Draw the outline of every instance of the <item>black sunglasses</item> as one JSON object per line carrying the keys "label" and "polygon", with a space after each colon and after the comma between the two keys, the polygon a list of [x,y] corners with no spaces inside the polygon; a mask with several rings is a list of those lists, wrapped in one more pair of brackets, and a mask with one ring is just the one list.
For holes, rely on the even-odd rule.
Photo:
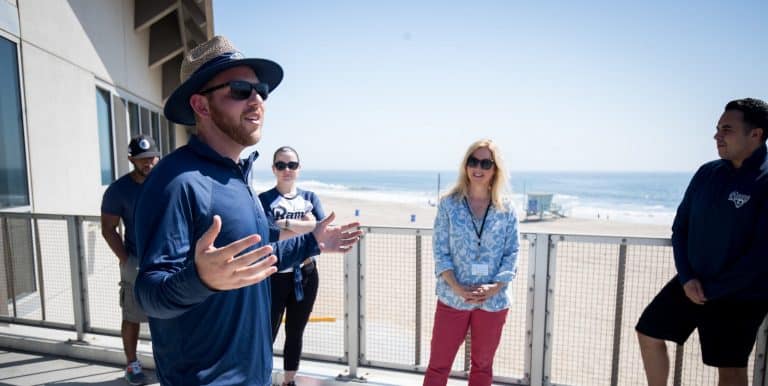
{"label": "black sunglasses", "polygon": [[290,162],[276,161],[273,166],[277,169],[277,170],[282,171],[286,169],[294,170],[298,169],[300,163],[292,161]]}
{"label": "black sunglasses", "polygon": [[479,166],[482,170],[487,170],[491,169],[494,165],[494,161],[491,159],[478,159],[473,156],[469,156],[466,163],[467,167],[475,168]]}
{"label": "black sunglasses", "polygon": [[234,80],[207,88],[199,92],[199,94],[208,94],[221,88],[228,87],[230,88],[229,96],[235,100],[245,100],[250,98],[253,89],[264,101],[268,98],[269,92],[269,86],[265,83],[255,83],[239,80]]}

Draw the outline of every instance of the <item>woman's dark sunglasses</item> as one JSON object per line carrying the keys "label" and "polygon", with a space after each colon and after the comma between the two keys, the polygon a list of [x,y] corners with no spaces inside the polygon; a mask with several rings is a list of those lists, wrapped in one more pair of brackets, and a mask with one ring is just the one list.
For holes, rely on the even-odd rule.
{"label": "woman's dark sunglasses", "polygon": [[250,98],[253,89],[263,100],[266,100],[269,94],[269,86],[265,83],[251,83],[246,81],[236,80],[210,87],[199,92],[199,94],[208,94],[221,88],[228,87],[230,88],[229,96],[235,100],[245,100]]}
{"label": "woman's dark sunglasses", "polygon": [[295,170],[299,167],[299,163],[293,161],[289,162],[277,161],[273,165],[277,170],[282,171],[286,169]]}
{"label": "woman's dark sunglasses", "polygon": [[471,156],[467,159],[466,166],[469,167],[475,168],[479,166],[480,166],[480,168],[484,170],[488,170],[492,168],[494,165],[494,161],[491,159],[480,159],[473,157],[475,156]]}

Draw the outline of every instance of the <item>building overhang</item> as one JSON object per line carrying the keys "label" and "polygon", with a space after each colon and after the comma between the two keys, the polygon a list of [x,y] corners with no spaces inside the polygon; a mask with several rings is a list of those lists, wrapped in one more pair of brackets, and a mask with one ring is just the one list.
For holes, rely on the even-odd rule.
{"label": "building overhang", "polygon": [[185,52],[213,37],[213,19],[212,0],[135,0],[134,28],[137,32],[149,29],[150,41],[148,67],[153,68],[162,68],[162,97],[164,101],[180,83],[179,75],[182,58]]}

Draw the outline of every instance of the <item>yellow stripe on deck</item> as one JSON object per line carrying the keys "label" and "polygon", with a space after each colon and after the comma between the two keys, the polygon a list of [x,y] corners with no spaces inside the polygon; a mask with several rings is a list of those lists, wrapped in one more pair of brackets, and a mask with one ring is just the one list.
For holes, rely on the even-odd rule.
{"label": "yellow stripe on deck", "polygon": [[[336,318],[335,317],[321,316],[312,316],[308,319],[310,323],[317,322],[336,322]],[[285,317],[284,316],[282,322],[284,325],[285,321]]]}

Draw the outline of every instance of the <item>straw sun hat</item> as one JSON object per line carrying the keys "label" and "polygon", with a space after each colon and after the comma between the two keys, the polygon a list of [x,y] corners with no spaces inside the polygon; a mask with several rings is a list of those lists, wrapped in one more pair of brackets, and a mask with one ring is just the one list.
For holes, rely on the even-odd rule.
{"label": "straw sun hat", "polygon": [[239,66],[248,66],[252,68],[260,82],[268,84],[270,93],[277,88],[283,77],[283,71],[279,64],[267,59],[245,58],[228,39],[222,36],[216,36],[191,50],[184,57],[181,65],[180,78],[182,83],[178,86],[165,103],[164,112],[166,118],[176,123],[191,126],[195,125],[195,117],[188,99],[197,92],[213,77],[224,70]]}

